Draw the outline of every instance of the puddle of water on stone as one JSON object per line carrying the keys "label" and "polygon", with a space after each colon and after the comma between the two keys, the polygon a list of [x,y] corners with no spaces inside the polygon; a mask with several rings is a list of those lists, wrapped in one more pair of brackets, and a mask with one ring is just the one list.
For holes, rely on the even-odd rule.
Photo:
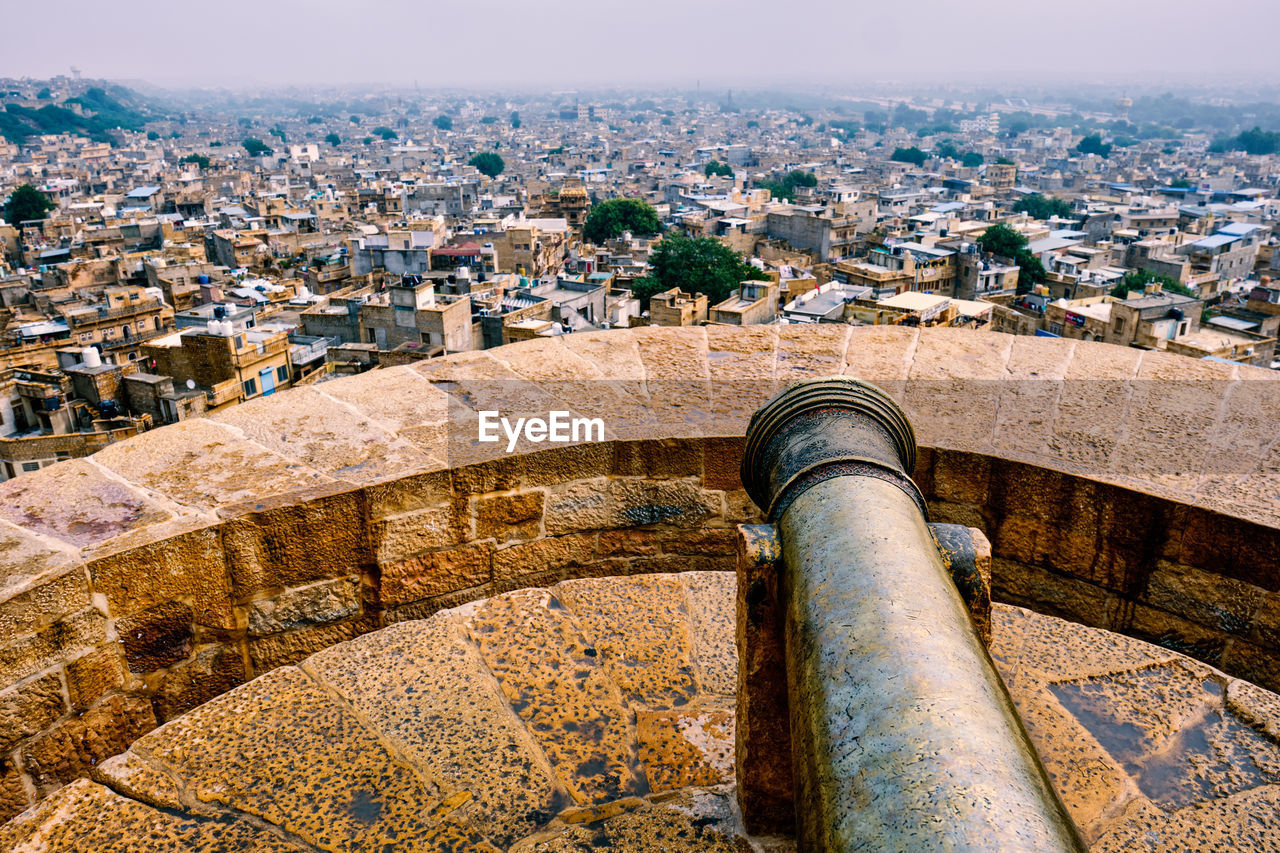
{"label": "puddle of water on stone", "polygon": [[1240,721],[1222,706],[1222,686],[1212,678],[1201,682],[1205,711],[1159,743],[1140,725],[1121,718],[1117,709],[1125,704],[1153,714],[1160,710],[1135,704],[1151,697],[1141,695],[1133,682],[1156,678],[1173,678],[1175,669],[1158,667],[1143,673],[1054,684],[1049,687],[1064,708],[1076,717],[1106,751],[1133,776],[1145,796],[1165,809],[1174,810],[1280,780],[1280,749]]}

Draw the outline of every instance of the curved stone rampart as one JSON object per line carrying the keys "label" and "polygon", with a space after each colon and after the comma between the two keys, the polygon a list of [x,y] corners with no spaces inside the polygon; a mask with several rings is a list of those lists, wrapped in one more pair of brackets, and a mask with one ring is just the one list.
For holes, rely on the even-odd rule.
{"label": "curved stone rampart", "polygon": [[[1274,444],[1280,397],[1271,372],[1096,344],[959,331],[822,326],[628,330],[566,336],[388,369],[274,395],[205,419],[167,427],[0,485],[0,719],[5,720],[0,812],[9,815],[119,750],[156,725],[254,676],[371,629],[511,589],[583,576],[732,568],[731,525],[756,517],[736,474],[746,419],[776,388],[801,377],[844,373],[878,383],[903,403],[922,447],[917,478],[937,519],[980,526],[994,542],[996,598],[1160,642],[1262,685],[1280,687],[1280,469]],[[485,406],[542,412],[553,406],[608,415],[608,441],[506,455],[504,447],[457,440]]]}

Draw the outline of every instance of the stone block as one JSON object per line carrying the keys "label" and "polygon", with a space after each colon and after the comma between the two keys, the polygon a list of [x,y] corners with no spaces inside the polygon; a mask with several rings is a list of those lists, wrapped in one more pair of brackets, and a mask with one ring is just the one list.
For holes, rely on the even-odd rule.
{"label": "stone block", "polygon": [[380,568],[379,600],[382,607],[393,608],[451,593],[458,590],[487,585],[491,581],[494,546],[487,542],[425,553],[402,560],[382,564]]}
{"label": "stone block", "polygon": [[[24,783],[23,777],[19,769],[6,760],[0,760],[0,821],[7,821],[27,809],[31,802],[31,797]],[[0,841],[3,841],[3,830],[0,830]]]}
{"label": "stone block", "polygon": [[596,538],[594,534],[570,534],[572,535],[550,537],[497,550],[493,555],[493,579],[495,584],[533,576],[543,572],[562,568],[590,564],[595,558]]}
{"label": "stone block", "polygon": [[239,646],[214,645],[198,649],[194,657],[190,660],[170,668],[159,682],[152,697],[152,702],[159,721],[166,722],[244,683],[248,677],[243,654]]}
{"label": "stone block", "polygon": [[549,491],[544,525],[549,536],[585,530],[665,524],[684,527],[696,526],[709,518],[720,516],[722,507],[716,494],[702,492],[696,482],[689,480],[650,480],[630,478],[595,480],[576,483]]}
{"label": "stone block", "polygon": [[723,438],[709,437],[703,441],[703,484],[705,489],[730,491],[741,489],[740,468],[744,447],[744,440],[740,438]]}
{"label": "stone block", "polygon": [[7,753],[22,740],[44,730],[68,711],[59,675],[55,672],[40,677],[21,686],[7,689],[0,693],[0,752]]}
{"label": "stone block", "polygon": [[241,601],[273,588],[302,586],[311,582],[355,574],[372,563],[365,519],[365,508],[359,492],[344,492],[295,503],[289,501],[229,520],[224,525],[223,539],[235,594]]}
{"label": "stone block", "polygon": [[991,462],[989,457],[971,453],[940,451],[936,453],[932,479],[933,496],[943,500],[966,504],[985,504],[990,483]]}
{"label": "stone block", "polygon": [[466,502],[460,499],[451,505],[411,512],[374,522],[370,527],[371,550],[374,557],[379,563],[393,562],[414,556],[425,551],[450,547],[464,543],[472,538]]}
{"label": "stone block", "polygon": [[231,605],[231,585],[217,527],[204,527],[142,546],[96,557],[89,562],[89,571],[93,590],[106,595],[113,616],[126,616],[166,602],[180,599],[191,601],[194,622],[203,625],[228,629],[235,629],[235,620]]}
{"label": "stone block", "polygon": [[536,538],[540,535],[545,493],[542,489],[519,493],[488,495],[473,499],[475,510],[475,535],[477,539],[493,539],[500,543],[515,540],[524,540]]}
{"label": "stone block", "polygon": [[138,673],[152,672],[186,659],[190,656],[194,640],[193,629],[193,614],[190,607],[181,601],[170,601],[116,621],[116,632],[124,651],[126,661],[131,672]]}
{"label": "stone block", "polygon": [[702,475],[703,454],[700,440],[694,439],[671,438],[645,441],[619,441],[614,443],[614,454],[613,474],[626,477],[645,477],[655,479],[669,479],[687,477],[698,477]]}
{"label": "stone block", "polygon": [[12,684],[28,676],[49,668],[90,649],[107,645],[105,617],[96,609],[88,608],[31,635],[10,639],[0,644],[0,685]]}
{"label": "stone block", "polygon": [[80,712],[85,711],[107,693],[121,688],[125,685],[127,677],[126,666],[121,657],[119,645],[111,644],[91,651],[66,663],[65,670],[68,692],[73,710]]}
{"label": "stone block", "polygon": [[145,699],[116,694],[107,698],[81,715],[69,717],[28,743],[21,751],[22,765],[40,791],[46,793],[77,778],[85,776],[92,767],[104,759],[123,751],[142,735],[156,727],[156,721],[151,704]]}
{"label": "stone block", "polygon": [[1190,566],[1160,561],[1150,577],[1142,600],[1156,608],[1173,613],[1210,628],[1229,633],[1242,635],[1248,632],[1253,623],[1254,615],[1268,593],[1260,588]]}
{"label": "stone block", "polygon": [[637,712],[637,752],[651,789],[655,792],[670,791],[690,786],[705,787],[732,783],[734,776],[734,714],[728,709],[692,709],[688,710],[660,711],[642,710]]}
{"label": "stone block", "polygon": [[258,675],[277,668],[297,663],[318,651],[368,632],[376,627],[371,616],[367,615],[359,619],[307,628],[249,641],[249,655],[253,670],[252,675]]}
{"label": "stone block", "polygon": [[[89,606],[88,578],[84,566],[74,565],[68,561],[58,568],[40,570],[38,566],[30,564],[14,566],[11,573],[5,565],[5,588],[0,599],[0,636],[12,636],[40,630],[57,620]],[[0,553],[4,553],[13,542],[0,535]],[[34,562],[41,562],[41,556],[22,549]],[[19,573],[32,570],[32,575],[24,577]]]}
{"label": "stone block", "polygon": [[248,632],[250,636],[259,637],[299,628],[339,621],[358,614],[361,608],[360,578],[356,575],[323,582],[288,590],[275,597],[252,602],[246,606]]}

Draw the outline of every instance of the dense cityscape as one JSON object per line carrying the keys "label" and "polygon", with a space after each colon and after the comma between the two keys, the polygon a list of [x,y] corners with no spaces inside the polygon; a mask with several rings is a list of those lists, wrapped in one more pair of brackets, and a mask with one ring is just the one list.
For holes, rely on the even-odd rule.
{"label": "dense cityscape", "polygon": [[0,478],[14,477],[145,430],[330,377],[540,337],[641,325],[846,323],[960,327],[1082,339],[1272,367],[1280,318],[1274,227],[1280,218],[1280,133],[1280,107],[1174,94],[1021,97],[990,91],[882,96],[762,92],[562,93],[542,96],[390,91],[144,94],[76,73],[50,80],[0,80],[0,198],[7,199],[0,229]]}
{"label": "dense cityscape", "polygon": [[1273,45],[1280,9],[1272,0],[1193,10],[1158,0],[868,2],[424,3],[225,0],[207,9],[143,0],[124,7],[68,0],[6,8],[0,33],[0,853],[1279,853],[1280,837],[1280,71]]}

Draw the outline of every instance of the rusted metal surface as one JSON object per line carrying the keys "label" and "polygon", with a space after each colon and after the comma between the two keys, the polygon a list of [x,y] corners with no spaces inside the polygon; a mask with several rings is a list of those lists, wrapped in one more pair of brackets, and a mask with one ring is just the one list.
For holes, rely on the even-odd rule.
{"label": "rusted metal surface", "polygon": [[962,525],[953,524],[929,523],[928,528],[943,564],[951,577],[969,612],[975,628],[984,645],[988,646],[991,639],[991,546],[985,535],[979,530]]}
{"label": "rusted metal surface", "polygon": [[936,542],[908,478],[915,443],[905,418],[879,389],[843,378],[793,385],[755,414],[748,432],[742,482],[758,504],[771,510],[783,548],[777,583],[788,693],[797,837],[804,850],[1084,851],[1085,845],[1053,789],[982,643],[948,568],[970,560],[980,578],[981,544],[944,529]]}
{"label": "rusted metal surface", "polygon": [[794,786],[791,766],[790,717],[787,699],[787,676],[783,644],[783,629],[778,599],[778,582],[782,551],[776,529],[772,524],[738,526],[736,633],[739,663],[735,736],[736,791],[746,829],[756,835],[793,835],[795,827]]}

